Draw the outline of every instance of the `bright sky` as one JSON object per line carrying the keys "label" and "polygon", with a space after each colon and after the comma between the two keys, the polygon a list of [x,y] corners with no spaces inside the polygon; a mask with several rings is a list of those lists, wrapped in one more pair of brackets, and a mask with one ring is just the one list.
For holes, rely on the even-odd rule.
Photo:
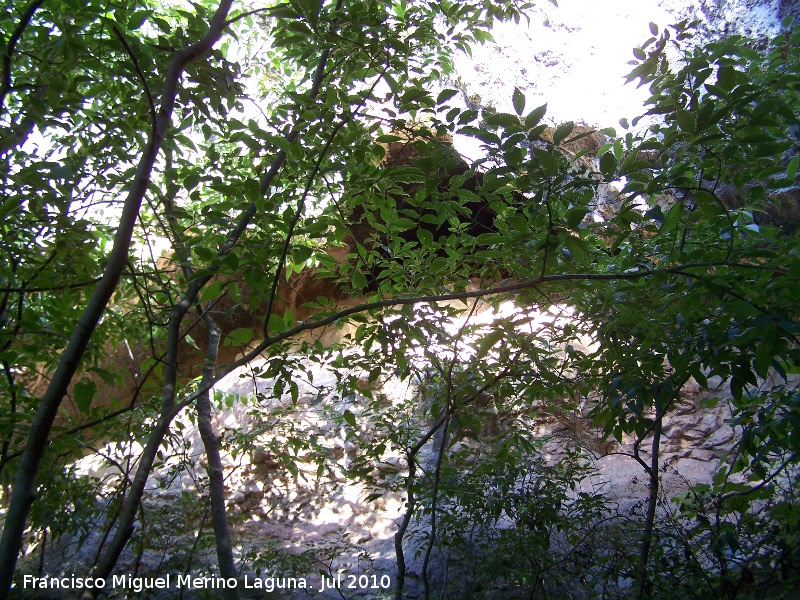
{"label": "bright sky", "polygon": [[[710,30],[717,34],[730,22],[737,31],[773,36],[778,32],[777,2],[766,0],[756,3],[746,0],[580,0],[558,0],[558,8],[543,0],[540,9],[531,15],[530,27],[524,22],[498,24],[494,31],[496,43],[474,48],[472,58],[462,54],[456,58],[456,72],[468,93],[480,97],[480,104],[505,112],[513,112],[511,97],[515,86],[525,93],[527,99],[526,112],[548,102],[547,120],[551,122],[575,121],[602,127],[617,127],[621,117],[631,118],[643,113],[642,106],[648,95],[646,88],[635,89],[636,83],[624,85],[624,76],[633,68],[626,63],[633,58],[632,48],[640,45],[651,36],[648,23],[653,22],[661,29],[690,15],[711,19]],[[473,156],[475,150],[467,141],[455,140],[463,155]]]}

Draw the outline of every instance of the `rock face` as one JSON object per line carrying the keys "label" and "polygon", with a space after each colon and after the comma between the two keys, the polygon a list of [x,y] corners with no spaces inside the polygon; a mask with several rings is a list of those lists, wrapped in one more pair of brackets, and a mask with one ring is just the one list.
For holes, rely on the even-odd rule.
{"label": "rock face", "polygon": [[[766,193],[767,204],[763,213],[758,213],[755,217],[756,223],[779,226],[785,233],[794,233],[800,226],[800,185],[795,185]],[[740,208],[746,204],[746,190],[738,190],[732,186],[722,186],[719,192],[719,197],[727,208]],[[800,149],[800,141],[795,148],[795,155]],[[787,157],[786,161],[787,165],[791,157]]]}
{"label": "rock face", "polygon": [[[709,391],[703,391],[693,379],[683,387],[680,404],[673,413],[664,418],[662,436],[660,444],[660,465],[663,470],[660,486],[666,500],[694,484],[710,481],[722,461],[726,459],[737,433],[729,424],[731,413],[728,403],[730,393],[722,386]],[[614,448],[607,455],[598,457],[596,464],[599,472],[591,478],[591,482],[595,489],[602,488],[618,505],[621,512],[631,511],[646,497],[649,489],[649,481],[641,466],[633,459],[633,439],[624,439],[622,444]],[[651,459],[652,435],[641,443],[640,456],[649,464]],[[709,406],[708,402],[713,399],[714,406]]]}

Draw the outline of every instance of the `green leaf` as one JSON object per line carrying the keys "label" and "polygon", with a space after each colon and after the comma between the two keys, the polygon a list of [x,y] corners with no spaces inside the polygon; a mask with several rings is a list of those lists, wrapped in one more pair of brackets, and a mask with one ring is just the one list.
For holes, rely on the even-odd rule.
{"label": "green leaf", "polygon": [[298,246],[293,249],[293,261],[298,264],[304,263],[310,259],[313,254],[314,250],[311,246]]}
{"label": "green leaf", "polygon": [[525,128],[529,130],[537,126],[546,113],[547,107],[547,103],[535,109],[530,113],[529,113],[525,119]]}
{"label": "green leaf", "polygon": [[646,60],[635,68],[625,76],[626,84],[637,78],[641,79],[637,85],[637,88],[640,87],[650,79],[657,68],[658,62],[657,60],[652,57]]}
{"label": "green leaf", "polygon": [[478,119],[479,115],[478,111],[470,109],[465,111],[461,112],[458,119],[458,124],[464,124],[472,122]]}
{"label": "green leaf", "polygon": [[184,178],[184,186],[187,191],[190,191],[197,186],[201,178],[200,174],[196,172],[192,172]]}
{"label": "green leaf", "polygon": [[296,19],[300,17],[297,11],[287,4],[282,4],[268,9],[270,16],[281,19]]}
{"label": "green leaf", "polygon": [[568,121],[558,126],[555,131],[553,135],[553,145],[559,145],[562,141],[568,137],[573,130],[575,125],[573,121]]}
{"label": "green leaf", "polygon": [[662,224],[666,219],[664,214],[660,205],[655,205],[647,211],[645,213],[642,217],[646,220],[653,220],[660,224]]}
{"label": "green leaf", "polygon": [[128,20],[127,27],[128,31],[134,31],[140,28],[152,14],[152,11],[146,10],[142,11],[137,11],[131,14]]}
{"label": "green leaf", "polygon": [[223,293],[225,286],[225,282],[217,280],[218,281],[213,281],[206,285],[200,295],[199,300],[202,303],[206,303],[219,297]]}
{"label": "green leaf", "polygon": [[505,333],[503,330],[498,328],[489,333],[480,340],[478,349],[475,356],[476,360],[479,360],[485,357],[491,349],[493,347],[504,337]]}
{"label": "green leaf", "polygon": [[238,304],[241,303],[241,292],[239,286],[236,282],[231,282],[228,287],[228,290],[234,302]]}
{"label": "green leaf", "polygon": [[80,412],[86,414],[89,412],[93,398],[97,392],[97,387],[95,383],[87,378],[83,378],[75,384],[73,391],[75,402]]}
{"label": "green leaf", "polygon": [[520,128],[520,122],[517,116],[506,113],[495,113],[493,114],[489,114],[485,116],[484,121],[486,125],[507,128]]}
{"label": "green leaf", "polygon": [[519,116],[521,116],[524,109],[526,103],[524,94],[515,86],[512,96],[512,100],[515,112]]}
{"label": "green leaf", "polygon": [[433,246],[434,242],[432,233],[426,229],[418,228],[417,231],[417,236],[421,244],[425,248],[430,248]]}
{"label": "green leaf", "polygon": [[800,156],[796,156],[792,158],[787,167],[787,178],[790,182],[794,182],[797,176],[798,166],[800,166]]}
{"label": "green leaf", "polygon": [[724,211],[724,208],[714,195],[705,190],[698,190],[695,194],[695,201],[700,212],[705,215],[710,216],[716,216],[720,214]]}
{"label": "green leaf", "polygon": [[600,157],[600,170],[603,176],[606,181],[612,181],[616,172],[618,161],[612,152],[607,152]]}
{"label": "green leaf", "polygon": [[285,454],[281,454],[281,461],[289,472],[291,473],[293,477],[297,477],[299,474],[299,469],[295,461],[291,459],[290,455],[283,453]]}
{"label": "green leaf", "polygon": [[685,110],[680,110],[676,112],[675,117],[677,123],[680,128],[681,129],[689,133],[693,133],[695,128],[695,119],[694,115],[690,112]]}
{"label": "green leaf", "polygon": [[553,177],[559,174],[560,168],[558,157],[552,153],[548,153],[542,154],[539,158],[539,164],[545,177]]}
{"label": "green leaf", "polygon": [[301,9],[303,13],[312,23],[316,21],[321,9],[322,4],[322,0],[295,0]]}
{"label": "green leaf", "polygon": [[342,415],[343,418],[351,427],[356,428],[356,418],[354,414],[347,408]]}
{"label": "green leaf", "polygon": [[278,315],[273,313],[269,316],[268,323],[268,328],[273,335],[277,335],[283,333],[286,329],[286,325],[283,319]]}
{"label": "green leaf", "polygon": [[583,220],[588,212],[588,208],[581,206],[579,207],[573,208],[567,211],[566,221],[569,228],[575,230],[576,230]]}
{"label": "green leaf", "polygon": [[405,218],[400,218],[392,222],[391,225],[393,230],[400,232],[416,228],[416,224],[409,219]]}
{"label": "green leaf", "polygon": [[736,86],[737,73],[735,68],[729,65],[724,65],[719,68],[717,75],[717,85],[728,93]]}
{"label": "green leaf", "polygon": [[252,328],[237,328],[229,333],[225,341],[225,345],[244,345],[250,342],[253,337],[254,331]]}
{"label": "green leaf", "polygon": [[400,102],[401,106],[416,106],[420,104],[425,104],[425,102],[420,102],[429,98],[429,92],[423,88],[419,87],[415,87],[406,91],[401,98]]}
{"label": "green leaf", "polygon": [[660,233],[668,233],[674,230],[677,226],[683,214],[683,203],[677,203],[671,208],[666,217],[666,219],[659,232]]}
{"label": "green leaf", "polygon": [[367,280],[365,276],[362,272],[358,271],[354,271],[352,274],[352,285],[355,290],[361,290],[367,287]]}
{"label": "green leaf", "polygon": [[528,131],[528,135],[529,139],[534,140],[541,139],[540,136],[547,128],[547,124],[542,124],[534,127]]}
{"label": "green leaf", "polygon": [[436,102],[437,105],[441,105],[448,100],[452,98],[460,93],[458,90],[449,88],[441,91],[437,97]]}
{"label": "green leaf", "polygon": [[579,262],[583,262],[589,254],[589,246],[581,239],[572,235],[566,235],[562,236],[562,240],[574,259]]}

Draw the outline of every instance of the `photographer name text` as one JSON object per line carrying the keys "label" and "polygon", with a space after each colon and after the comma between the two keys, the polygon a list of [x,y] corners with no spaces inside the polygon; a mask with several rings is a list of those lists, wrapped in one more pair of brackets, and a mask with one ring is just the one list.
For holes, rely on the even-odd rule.
{"label": "photographer name text", "polygon": [[138,577],[130,575],[114,575],[111,579],[73,576],[53,577],[38,577],[31,575],[23,575],[23,589],[64,589],[68,590],[91,589],[102,590],[106,588],[129,590],[138,593],[147,590],[170,589],[231,589],[240,587],[244,589],[260,589],[269,592],[288,589],[304,589],[323,593],[329,590],[358,589],[388,589],[391,585],[391,578],[387,575],[355,575],[340,573],[329,576],[322,575],[316,582],[303,577],[257,577],[245,576],[241,579],[213,576],[173,575],[169,574],[159,577]]}

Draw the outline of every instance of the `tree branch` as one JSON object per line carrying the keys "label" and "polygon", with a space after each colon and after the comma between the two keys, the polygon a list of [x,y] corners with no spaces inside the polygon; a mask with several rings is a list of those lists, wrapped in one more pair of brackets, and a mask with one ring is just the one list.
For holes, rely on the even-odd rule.
{"label": "tree branch", "polygon": [[138,59],[134,53],[118,28],[115,25],[112,29],[128,55],[130,57],[137,75],[142,85],[148,103],[151,119],[151,135],[154,135],[157,124],[156,110],[153,98],[148,84],[139,64]]}
{"label": "tree branch", "polygon": [[[336,323],[342,319],[352,315],[390,307],[431,303],[487,297],[529,289],[536,289],[544,283],[564,281],[611,281],[634,280],[667,274],[676,274],[697,278],[703,277],[688,270],[701,268],[708,269],[724,266],[755,267],[748,264],[732,264],[721,262],[699,262],[661,269],[648,269],[623,273],[586,273],[549,275],[530,280],[478,290],[435,295],[428,295],[387,299],[363,303],[342,310],[323,318],[314,321],[300,322],[294,327],[278,335],[265,339],[251,350],[219,372],[210,385],[213,385],[238,368],[256,359],[260,354],[273,345],[307,331],[311,331]],[[206,389],[201,387],[181,401],[180,408],[193,402]]]}
{"label": "tree branch", "polygon": [[34,0],[28,6],[21,17],[9,40],[2,58],[2,82],[0,82],[0,115],[1,115],[5,104],[5,100],[12,87],[11,66],[11,62],[16,46],[30,22],[35,12],[44,2],[44,0]]}

